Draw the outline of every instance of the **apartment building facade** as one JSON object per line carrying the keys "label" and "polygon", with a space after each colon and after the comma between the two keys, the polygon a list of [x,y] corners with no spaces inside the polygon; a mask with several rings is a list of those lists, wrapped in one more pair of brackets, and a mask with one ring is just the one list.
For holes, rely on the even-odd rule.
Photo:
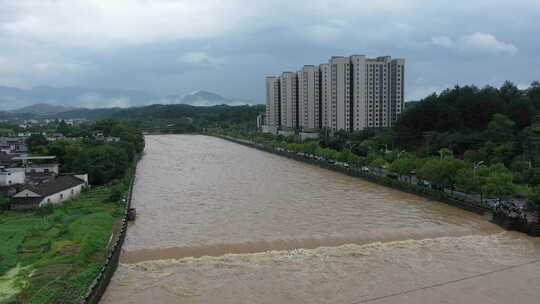
{"label": "apartment building facade", "polygon": [[298,129],[298,93],[297,78],[297,74],[292,72],[285,72],[279,77],[280,88],[280,92],[281,124],[281,128],[287,130]]}
{"label": "apartment building facade", "polygon": [[266,106],[265,125],[272,127],[279,127],[281,123],[280,116],[281,118],[280,107],[281,109],[280,102],[280,83],[278,77],[270,76],[266,76]]}
{"label": "apartment building facade", "polygon": [[320,117],[320,72],[318,67],[311,65],[306,65],[297,73],[298,81],[298,125],[300,130],[308,132],[319,131],[321,122]]}
{"label": "apartment building facade", "polygon": [[392,127],[403,109],[404,97],[404,86],[403,82],[404,72],[404,65],[405,63],[403,59],[396,59],[392,60],[389,56],[366,60],[366,88],[366,100],[365,104],[366,108],[365,123],[359,130],[367,128],[381,128]]}
{"label": "apartment building facade", "polygon": [[[383,128],[392,127],[404,109],[404,87],[405,59],[393,59],[388,56],[373,58],[368,58],[364,55],[353,55],[349,57],[333,56],[328,62],[317,66],[310,65],[304,66],[298,73],[285,72],[279,78],[273,77],[267,77],[267,123],[276,122],[269,119],[270,114],[279,111],[279,127],[283,129],[293,129],[312,132],[324,128],[334,131],[343,130],[351,132],[372,128]],[[268,78],[277,80],[280,93],[278,103],[275,99],[276,95],[269,94],[270,87],[275,89],[274,83],[268,83]]]}

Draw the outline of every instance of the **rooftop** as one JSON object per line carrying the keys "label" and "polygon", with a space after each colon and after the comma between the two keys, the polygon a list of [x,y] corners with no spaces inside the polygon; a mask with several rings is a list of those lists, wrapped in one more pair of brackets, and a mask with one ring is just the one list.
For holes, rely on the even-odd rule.
{"label": "rooftop", "polygon": [[36,186],[27,186],[26,189],[27,189],[43,197],[44,197],[66,190],[77,186],[85,183],[86,182],[72,175],[64,175],[58,177],[52,181],[40,184]]}
{"label": "rooftop", "polygon": [[14,157],[13,160],[52,160],[56,159],[56,156],[16,156],[18,157]]}

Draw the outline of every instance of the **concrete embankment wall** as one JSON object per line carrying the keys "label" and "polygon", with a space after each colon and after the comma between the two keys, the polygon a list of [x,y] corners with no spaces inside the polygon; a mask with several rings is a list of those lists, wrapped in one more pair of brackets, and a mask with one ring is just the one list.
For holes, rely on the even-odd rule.
{"label": "concrete embankment wall", "polygon": [[540,237],[540,223],[533,223],[509,217],[504,214],[492,214],[491,210],[485,206],[453,197],[446,193],[418,186],[390,178],[363,172],[361,170],[349,168],[332,164],[327,162],[309,158],[293,153],[278,150],[248,141],[225,136],[216,136],[216,137],[260,150],[279,155],[307,163],[317,165],[324,168],[352,176],[361,178],[367,181],[424,197],[430,199],[440,201],[447,204],[472,212],[485,216],[489,220],[508,230],[514,230],[526,233],[531,236],[535,236]]}
{"label": "concrete embankment wall", "polygon": [[128,225],[128,211],[131,207],[132,196],[136,172],[137,165],[135,161],[132,168],[132,172],[125,209],[121,220],[121,224],[114,229],[112,233],[113,240],[106,259],[100,271],[89,288],[87,292],[80,302],[82,304],[97,304],[104,294],[117,268],[119,261],[121,250],[126,236]]}

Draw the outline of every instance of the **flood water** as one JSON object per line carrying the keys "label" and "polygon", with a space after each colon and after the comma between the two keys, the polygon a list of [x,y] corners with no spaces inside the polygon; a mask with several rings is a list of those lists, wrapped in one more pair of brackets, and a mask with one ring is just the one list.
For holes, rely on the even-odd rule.
{"label": "flood water", "polygon": [[147,136],[145,154],[138,167],[133,203],[137,210],[137,220],[130,225],[120,265],[102,302],[109,303],[418,303],[540,303],[540,241],[518,233],[506,232],[477,215],[457,208],[380,186],[327,170],[211,137],[187,135]]}

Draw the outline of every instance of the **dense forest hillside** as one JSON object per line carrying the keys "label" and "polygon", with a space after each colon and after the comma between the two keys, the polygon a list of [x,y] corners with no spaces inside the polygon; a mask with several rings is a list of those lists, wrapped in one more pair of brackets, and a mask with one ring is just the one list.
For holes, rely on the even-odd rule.
{"label": "dense forest hillside", "polygon": [[181,105],[155,105],[125,109],[111,114],[110,117],[115,119],[131,121],[141,128],[161,128],[184,129],[187,131],[194,131],[210,127],[220,127],[225,128],[233,126],[237,128],[251,129],[255,128],[257,115],[265,111],[265,105],[245,106],[231,106],[223,105],[207,107],[199,107],[179,104]]}
{"label": "dense forest hillside", "polygon": [[477,147],[490,140],[497,142],[503,139],[502,135],[496,132],[486,133],[496,113],[502,115],[509,121],[498,121],[502,123],[507,123],[506,130],[499,131],[511,134],[503,138],[506,141],[525,140],[525,131],[531,124],[540,112],[540,82],[533,82],[527,90],[519,90],[512,82],[507,82],[499,89],[490,86],[480,89],[473,86],[456,87],[452,89],[448,89],[439,94],[431,95],[412,106],[401,116],[395,128],[398,143],[409,148],[420,146],[429,141],[434,151],[438,148],[449,147],[456,153],[461,155],[468,149]]}
{"label": "dense forest hillside", "polygon": [[164,128],[168,127],[178,130],[194,131],[209,127],[225,127],[234,126],[242,128],[255,128],[256,120],[257,115],[265,112],[265,105],[255,105],[233,106],[226,105],[208,106],[195,106],[184,104],[179,104],[163,105],[157,104],[141,107],[123,108],[75,109],[69,110],[59,113],[40,115],[29,113],[0,112],[0,119],[13,120],[46,119],[86,119],[92,121],[103,119],[112,119],[128,121],[142,128]]}

